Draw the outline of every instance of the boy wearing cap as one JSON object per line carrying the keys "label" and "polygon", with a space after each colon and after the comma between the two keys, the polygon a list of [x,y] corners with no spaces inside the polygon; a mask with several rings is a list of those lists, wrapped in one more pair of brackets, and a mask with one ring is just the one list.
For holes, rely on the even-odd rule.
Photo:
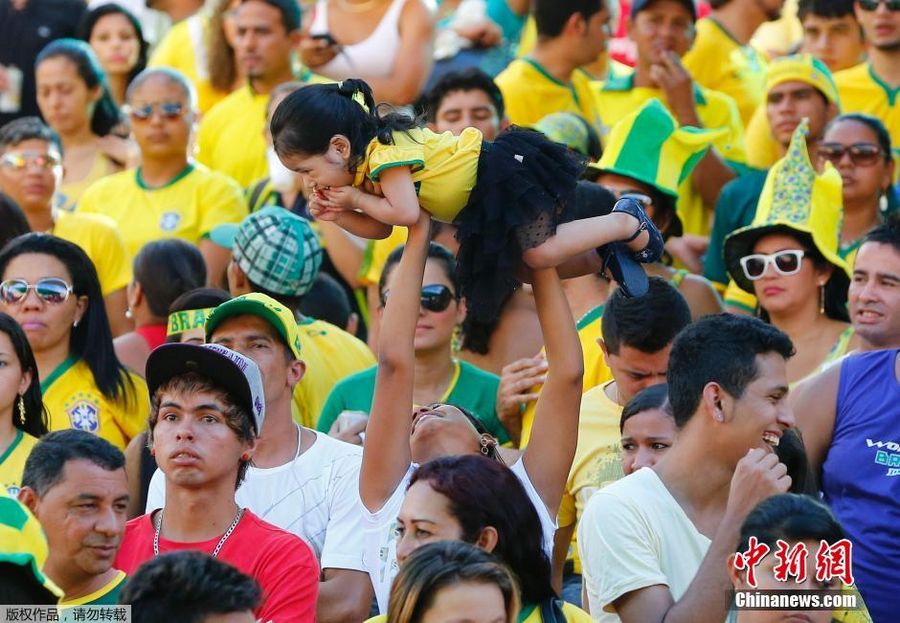
{"label": "boy wearing cap", "polygon": [[[266,295],[254,293],[235,298],[218,306],[208,317],[206,327],[208,341],[234,350],[253,360],[260,369],[265,395],[266,424],[253,455],[253,464],[247,471],[246,480],[234,495],[238,504],[255,512],[264,520],[295,534],[311,546],[320,562],[322,577],[319,585],[318,618],[323,621],[360,621],[369,613],[373,588],[362,563],[363,542],[362,517],[357,506],[361,448],[332,438],[296,424],[291,417],[292,390],[303,374],[298,327],[290,310]],[[153,476],[148,494],[148,511],[163,505],[166,489],[166,479],[159,470]]]}
{"label": "boy wearing cap", "polygon": [[235,492],[248,470],[265,417],[265,401],[259,369],[253,361],[220,345],[165,344],[151,353],[147,365],[146,376],[152,401],[149,425],[150,447],[166,479],[165,505],[161,509],[130,521],[114,566],[129,573],[161,553],[182,550],[198,550],[229,563],[259,582],[264,594],[263,606],[254,613],[261,620],[283,622],[315,621],[318,584],[318,566],[311,550],[301,539],[260,519],[257,515],[235,503]]}
{"label": "boy wearing cap", "polygon": [[[812,153],[816,143],[820,140],[828,123],[839,113],[838,93],[829,70],[822,62],[808,54],[785,57],[774,61],[767,71],[767,82],[764,107],[760,107],[748,132],[748,157],[751,163],[763,153],[762,166],[766,169],[785,154],[794,131],[804,118],[808,119],[807,149]],[[729,281],[722,253],[725,237],[733,231],[752,222],[767,174],[766,170],[754,169],[723,187],[716,205],[715,219],[705,260],[704,275],[723,292]],[[754,149],[753,145],[759,145],[760,131],[774,148]],[[754,306],[753,301],[745,301],[751,310]]]}
{"label": "boy wearing cap", "polygon": [[270,296],[292,312],[297,322],[300,342],[297,355],[301,352],[306,369],[294,391],[295,419],[306,428],[314,428],[326,399],[334,385],[343,378],[375,364],[374,357],[365,343],[341,329],[323,321],[305,317],[299,313],[300,302],[311,287],[321,265],[322,251],[318,238],[307,220],[279,207],[268,207],[255,212],[243,220],[239,226],[223,225],[212,234],[218,244],[232,249],[232,258],[227,271],[229,290],[234,297],[256,292]]}
{"label": "boy wearing cap", "polygon": [[736,175],[726,162],[741,164],[745,161],[743,127],[737,106],[731,97],[696,84],[680,61],[693,43],[696,12],[692,0],[638,0],[631,5],[631,14],[626,23],[628,35],[635,43],[637,52],[635,70],[632,74],[610,77],[606,82],[593,84],[599,108],[603,113],[604,122],[611,126],[630,115],[650,98],[657,98],[663,103],[680,125],[725,130],[714,141],[715,150],[710,150],[696,166],[691,176],[679,185],[679,212],[686,233],[704,236],[709,234],[710,216],[720,189]]}

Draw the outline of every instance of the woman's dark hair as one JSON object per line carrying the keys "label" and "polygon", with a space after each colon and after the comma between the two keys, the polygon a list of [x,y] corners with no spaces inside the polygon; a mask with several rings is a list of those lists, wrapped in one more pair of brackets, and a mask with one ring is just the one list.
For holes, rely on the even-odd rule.
{"label": "woman's dark hair", "polygon": [[790,542],[823,540],[830,544],[845,538],[842,526],[827,507],[812,497],[793,493],[786,493],[770,497],[759,504],[746,518],[741,527],[739,544],[736,551],[742,552],[748,549],[750,536],[754,536],[758,541],[771,547],[780,539]]}
{"label": "woman's dark hair", "polygon": [[346,136],[349,141],[351,153],[347,168],[353,170],[363,162],[368,144],[375,138],[384,145],[393,144],[393,131],[407,131],[418,126],[416,120],[405,115],[393,112],[381,115],[376,106],[371,88],[361,79],[347,79],[339,83],[309,85],[290,94],[277,106],[271,122],[271,131],[275,150],[280,156],[294,154],[320,154],[327,151],[330,140],[336,135]]}
{"label": "woman's dark hair", "polygon": [[799,494],[816,495],[817,488],[814,476],[811,471],[804,443],[800,432],[795,428],[790,428],[785,430],[775,451],[781,463],[785,465],[792,482],[788,492]]}
{"label": "woman's dark hair", "polygon": [[668,396],[668,386],[664,382],[644,389],[639,392],[627,403],[622,412],[620,422],[620,433],[623,432],[625,422],[632,417],[642,412],[650,410],[660,410],[664,412],[674,419]]}
{"label": "woman's dark hair", "polygon": [[35,69],[43,62],[51,58],[62,57],[66,58],[74,64],[79,75],[89,89],[100,88],[100,98],[96,101],[90,123],[91,131],[98,136],[107,136],[123,120],[109,89],[105,74],[92,48],[84,41],[68,38],[54,40],[41,50],[35,62]]}
{"label": "woman's dark hair", "polygon": [[0,332],[5,333],[11,342],[17,359],[23,372],[30,371],[32,375],[31,383],[22,395],[25,417],[22,423],[17,400],[13,407],[13,423],[15,427],[34,437],[40,437],[48,433],[48,420],[46,411],[43,405],[37,366],[32,349],[23,330],[13,318],[4,313],[0,313]]}
{"label": "woman's dark hair", "polygon": [[507,294],[500,304],[498,314],[488,321],[477,320],[474,315],[466,315],[461,324],[460,330],[461,336],[461,349],[483,355],[489,353],[490,340],[499,325],[504,309],[515,294],[514,292]]}
{"label": "woman's dark hair", "polygon": [[410,479],[410,486],[420,481],[427,482],[433,490],[447,498],[449,510],[462,527],[462,541],[475,543],[485,527],[494,527],[498,535],[497,544],[492,553],[512,570],[519,582],[523,603],[538,603],[556,596],[551,584],[550,562],[543,546],[543,532],[539,517],[522,484],[510,469],[490,459],[477,455],[462,455],[437,459],[420,466]]}
{"label": "woman's dark hair", "polygon": [[[810,259],[818,270],[832,265],[833,273],[824,286],[824,311],[826,316],[832,319],[849,323],[849,314],[847,306],[849,280],[845,276],[841,277],[842,269],[831,264],[818,249],[810,235],[784,226],[776,226],[766,230],[757,237],[753,244],[764,236],[773,233],[780,233],[794,238],[805,253],[804,258]],[[768,323],[770,319],[768,313],[760,305],[758,312],[761,319]]]}
{"label": "woman's dark hair", "polygon": [[203,286],[206,281],[206,267],[202,256],[197,247],[182,240],[173,238],[154,241],[147,244],[140,250],[134,260],[134,282],[139,283],[153,315],[162,318],[166,317],[173,302],[184,293]]}
{"label": "woman's dark hair", "polygon": [[[436,260],[441,266],[453,289],[453,294],[458,299],[459,298],[460,286],[457,273],[457,265],[456,258],[447,248],[440,244],[433,241],[429,243],[426,260]],[[399,263],[403,253],[404,246],[401,246],[390,253],[386,260],[380,276],[378,285],[379,293],[383,293],[388,276],[395,266]]]}
{"label": "woman's dark hair", "polygon": [[233,566],[200,552],[192,551],[180,551],[163,554],[145,563],[129,578],[120,595],[119,603],[132,606],[134,623],[157,623],[164,620],[173,623],[201,623],[214,615],[222,615],[257,610],[262,600],[262,591],[255,579],[241,572]]}
{"label": "woman's dark hair", "polygon": [[878,117],[863,113],[846,113],[836,117],[826,126],[825,133],[840,123],[849,121],[858,123],[865,126],[875,135],[878,145],[882,152],[885,163],[891,162],[893,155],[890,135],[884,123]]}
{"label": "woman's dark hair", "polygon": [[144,37],[141,23],[135,15],[125,7],[116,3],[106,3],[89,10],[84,15],[78,27],[77,37],[85,42],[89,42],[96,24],[104,17],[108,15],[119,14],[124,16],[134,29],[139,48],[137,61],[127,76],[128,83],[142,71],[146,68],[149,55],[149,44]]}
{"label": "woman's dark hair", "polygon": [[224,21],[232,0],[217,0],[210,14],[207,33],[207,49],[206,68],[209,75],[210,83],[214,89],[227,93],[231,91],[237,79],[238,71],[234,50],[228,41],[224,29]]}
{"label": "woman's dark hair", "polygon": [[442,541],[423,545],[415,550],[401,568],[392,583],[387,615],[389,623],[420,623],[433,604],[440,589],[459,584],[488,584],[496,586],[503,595],[507,621],[513,622],[519,610],[519,599],[515,580],[509,570],[493,556],[480,548],[462,541]]}
{"label": "woman's dark hair", "polygon": [[0,191],[0,250],[9,241],[19,236],[30,232],[30,228],[24,214],[18,204],[10,197]]}
{"label": "woman's dark hair", "polygon": [[73,243],[46,233],[29,233],[10,242],[0,252],[0,278],[11,260],[23,254],[46,254],[56,258],[65,265],[71,276],[74,296],[86,296],[88,301],[85,313],[79,324],[71,329],[69,340],[70,355],[83,359],[90,369],[99,390],[108,399],[129,404],[131,399],[135,399],[135,388],[126,368],[120,363],[114,351],[112,336],[99,281],[94,265],[82,249]]}

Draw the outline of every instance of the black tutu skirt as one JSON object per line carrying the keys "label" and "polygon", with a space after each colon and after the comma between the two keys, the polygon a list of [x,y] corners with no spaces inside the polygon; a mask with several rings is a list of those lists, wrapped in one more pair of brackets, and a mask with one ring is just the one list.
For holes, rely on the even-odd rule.
{"label": "black tutu skirt", "polygon": [[456,236],[460,244],[458,255],[458,272],[462,295],[466,298],[467,312],[480,322],[487,322],[497,318],[504,300],[521,284],[515,275],[523,264],[521,257],[523,251],[541,244],[556,233],[556,225],[567,220],[564,215],[568,206],[574,205],[576,184],[586,166],[584,160],[565,146],[548,140],[540,132],[513,127],[499,135],[494,142],[484,142],[478,164],[477,179],[468,202],[454,222],[458,229]]}

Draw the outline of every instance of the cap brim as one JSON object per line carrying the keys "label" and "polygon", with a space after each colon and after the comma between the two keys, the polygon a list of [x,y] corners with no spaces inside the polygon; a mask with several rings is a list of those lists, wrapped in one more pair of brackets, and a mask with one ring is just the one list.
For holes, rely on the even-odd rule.
{"label": "cap brim", "polygon": [[209,239],[216,244],[224,248],[233,249],[235,239],[240,229],[240,225],[233,223],[226,223],[214,227],[209,233]]}
{"label": "cap brim", "polygon": [[238,297],[225,302],[215,308],[208,316],[205,328],[207,341],[210,341],[212,334],[221,323],[230,318],[243,315],[251,315],[259,317],[268,322],[274,327],[284,342],[291,350],[297,359],[300,359],[300,354],[291,343],[289,332],[289,327],[285,327],[280,317],[260,301],[247,298]]}
{"label": "cap brim", "polygon": [[231,396],[251,415],[257,436],[259,435],[258,424],[253,416],[255,412],[250,385],[243,371],[234,362],[213,350],[194,344],[169,343],[159,346],[150,353],[146,365],[145,372],[149,395],[151,399],[159,388],[173,378],[191,372],[196,373],[211,380]]}

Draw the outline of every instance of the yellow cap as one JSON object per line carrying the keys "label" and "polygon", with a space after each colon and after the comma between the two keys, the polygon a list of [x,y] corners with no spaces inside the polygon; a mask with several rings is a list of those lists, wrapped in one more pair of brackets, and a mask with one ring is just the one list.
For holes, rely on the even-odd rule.
{"label": "yellow cap", "polygon": [[810,54],[799,54],[780,58],[770,62],[766,75],[766,93],[779,84],[791,81],[798,81],[810,85],[818,90],[831,102],[839,107],[839,93],[830,71],[826,65]]}
{"label": "yellow cap", "polygon": [[207,341],[211,341],[212,334],[223,321],[229,318],[242,315],[255,315],[272,324],[298,360],[301,356],[301,343],[300,334],[295,317],[291,310],[274,299],[264,294],[258,293],[251,293],[234,298],[217,306],[207,318],[205,328]]}

